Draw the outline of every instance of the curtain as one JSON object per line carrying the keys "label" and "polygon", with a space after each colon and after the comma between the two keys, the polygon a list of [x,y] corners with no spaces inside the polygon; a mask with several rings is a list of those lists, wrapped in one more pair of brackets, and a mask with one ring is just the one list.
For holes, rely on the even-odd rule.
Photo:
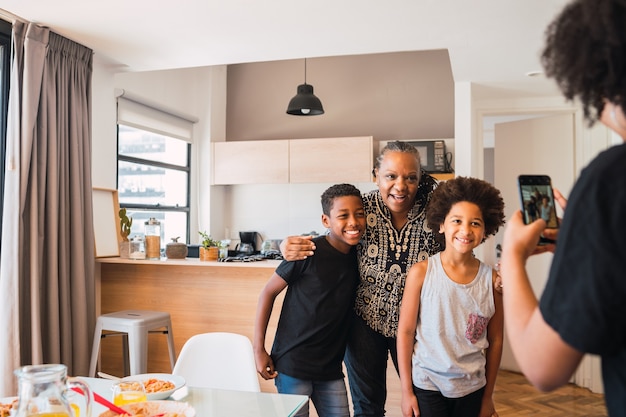
{"label": "curtain", "polygon": [[0,395],[15,395],[16,389],[13,369],[26,364],[61,363],[67,365],[69,375],[87,375],[95,316],[94,244],[91,185],[91,91],[92,51],[87,48],[34,24],[15,22],[7,141],[7,176],[5,180],[5,201],[3,221],[3,243],[0,255],[0,288],[4,293],[0,326],[6,330],[0,342],[1,368]]}

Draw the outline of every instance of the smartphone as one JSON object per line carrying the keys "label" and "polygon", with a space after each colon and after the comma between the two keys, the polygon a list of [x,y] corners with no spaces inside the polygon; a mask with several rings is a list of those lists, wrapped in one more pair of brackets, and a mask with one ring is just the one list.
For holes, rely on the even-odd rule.
{"label": "smartphone", "polygon": [[[550,177],[546,175],[520,175],[518,178],[518,186],[522,211],[525,224],[528,224],[542,217],[546,222],[548,228],[558,228],[559,225],[557,215],[553,191]],[[546,238],[541,237],[539,244],[554,243],[554,241]]]}

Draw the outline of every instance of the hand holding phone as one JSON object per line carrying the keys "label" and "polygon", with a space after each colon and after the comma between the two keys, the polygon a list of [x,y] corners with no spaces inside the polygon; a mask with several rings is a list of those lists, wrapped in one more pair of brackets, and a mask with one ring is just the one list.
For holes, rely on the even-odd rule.
{"label": "hand holding phone", "polygon": [[[546,175],[520,175],[518,178],[518,186],[522,211],[525,225],[541,218],[545,220],[548,228],[557,229],[559,225],[556,210],[554,195],[550,177]],[[553,240],[541,237],[539,244],[555,243]]]}

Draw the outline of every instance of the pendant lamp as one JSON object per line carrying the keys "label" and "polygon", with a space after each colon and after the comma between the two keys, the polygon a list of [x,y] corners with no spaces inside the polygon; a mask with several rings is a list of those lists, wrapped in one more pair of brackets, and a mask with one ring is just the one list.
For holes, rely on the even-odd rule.
{"label": "pendant lamp", "polygon": [[325,113],[321,102],[318,97],[315,96],[313,92],[313,86],[306,83],[306,57],[304,63],[305,70],[304,75],[304,84],[299,85],[297,88],[297,93],[290,101],[286,113],[292,115],[305,116],[320,115]]}

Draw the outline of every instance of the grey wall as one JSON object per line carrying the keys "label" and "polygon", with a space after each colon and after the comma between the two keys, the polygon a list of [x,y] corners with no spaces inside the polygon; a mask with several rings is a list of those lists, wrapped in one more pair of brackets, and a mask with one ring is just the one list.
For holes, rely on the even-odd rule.
{"label": "grey wall", "polygon": [[282,139],[371,135],[380,140],[407,139],[454,138],[454,84],[447,50],[437,50],[333,57],[307,59],[307,83],[313,86],[325,109],[325,114],[318,116],[292,116],[285,113],[289,101],[296,93],[296,87],[304,82],[304,59],[228,65],[226,140]]}

